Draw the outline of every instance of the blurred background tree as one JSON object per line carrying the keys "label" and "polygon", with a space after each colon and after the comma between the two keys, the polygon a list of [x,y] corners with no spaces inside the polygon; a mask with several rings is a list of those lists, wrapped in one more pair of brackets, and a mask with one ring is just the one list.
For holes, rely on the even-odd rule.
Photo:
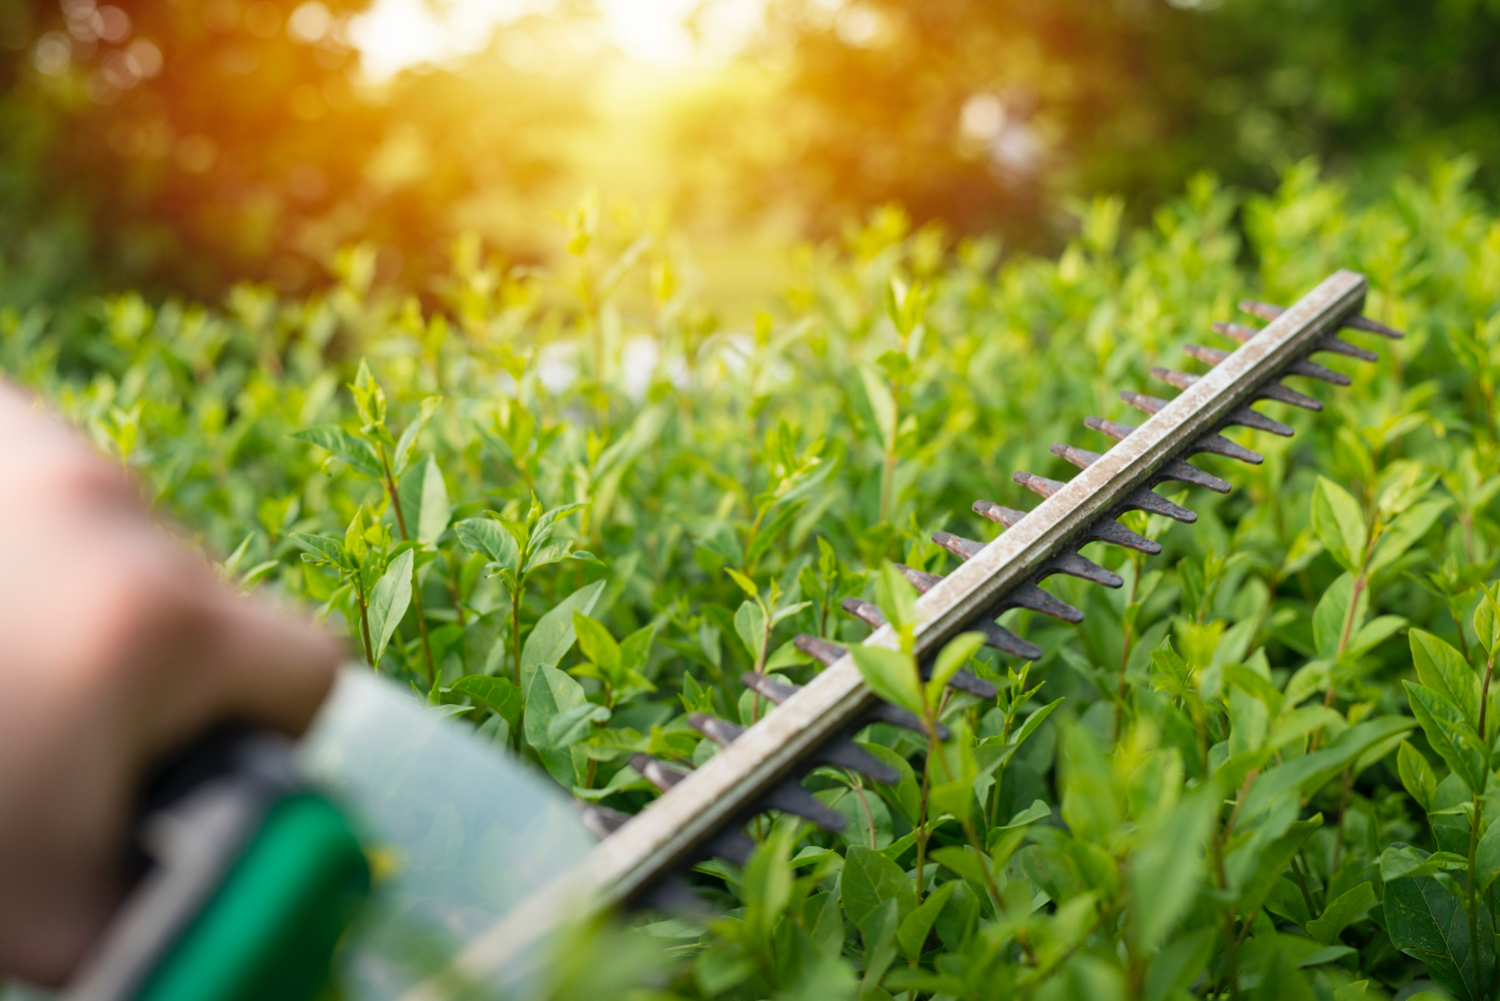
{"label": "blurred background tree", "polygon": [[[322,283],[336,248],[358,240],[376,248],[377,278],[421,290],[457,235],[471,230],[512,263],[548,256],[546,214],[591,189],[649,204],[707,245],[737,281],[753,280],[756,234],[824,236],[887,202],[960,233],[999,233],[1012,246],[1048,249],[1068,230],[1070,198],[1121,192],[1140,216],[1205,169],[1236,185],[1267,190],[1286,167],[1308,155],[1353,180],[1374,183],[1436,155],[1475,154],[1481,192],[1500,187],[1500,2],[1491,0],[950,0],[218,0],[0,0],[0,288],[10,300],[52,299],[72,290],[127,286],[210,297],[235,280],[269,281],[288,291]],[[683,17],[697,49],[653,61],[621,43],[630,32]],[[441,23],[464,25],[459,43],[434,55],[415,43]]]}

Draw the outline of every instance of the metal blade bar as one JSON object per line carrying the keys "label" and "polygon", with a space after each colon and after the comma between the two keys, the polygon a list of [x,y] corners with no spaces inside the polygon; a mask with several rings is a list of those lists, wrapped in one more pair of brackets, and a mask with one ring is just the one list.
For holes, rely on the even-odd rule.
{"label": "metal blade bar", "polygon": [[[982,548],[918,599],[914,651],[919,660],[934,656],[946,642],[1003,604],[1096,521],[1110,516],[1129,498],[1149,487],[1165,463],[1186,456],[1205,435],[1215,432],[1233,412],[1259,397],[1261,389],[1320,339],[1360,312],[1368,285],[1362,275],[1340,270],[1282,313],[1251,340],[1151,416],[1141,426],[1032,510],[1026,518]],[[573,907],[597,908],[635,897],[699,852],[704,842],[762,801],[826,742],[842,736],[878,699],[865,685],[851,657],[846,654],[608,838],[598,844],[580,866],[472,941],[455,965],[457,975],[481,979],[527,948]],[[898,637],[889,625],[867,637],[865,644],[894,648]],[[407,1001],[440,996],[437,981],[407,994]]]}

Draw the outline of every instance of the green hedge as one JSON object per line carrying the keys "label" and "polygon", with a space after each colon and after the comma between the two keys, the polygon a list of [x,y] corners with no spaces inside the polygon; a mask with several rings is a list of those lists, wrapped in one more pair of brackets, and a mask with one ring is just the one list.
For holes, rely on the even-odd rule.
{"label": "green hedge", "polygon": [[1500,222],[1468,192],[1462,164],[1399,184],[1378,204],[1361,205],[1305,165],[1290,171],[1276,196],[1244,200],[1202,178],[1139,232],[1120,233],[1121,203],[1096,201],[1057,261],[1008,257],[983,241],[954,246],[883,211],[836,249],[808,250],[793,288],[751,323],[726,326],[691,300],[692,264],[651,234],[599,230],[586,207],[571,220],[573,258],[555,273],[495,272],[463,243],[451,274],[426,302],[370,294],[368,254],[346,253],[337,287],[301,302],[242,286],[216,309],[118,296],[56,313],[0,314],[0,362],[84,425],[237,580],[314,606],[363,658],[532,760],[581,798],[635,811],[655,795],[625,763],[633,750],[695,764],[713,752],[685,723],[690,708],[746,722],[765,710],[736,680],[756,666],[802,683],[817,670],[788,645],[798,631],[855,643],[866,631],[837,608],[841,595],[904,602],[881,568],[892,559],[941,574],[953,561],[927,539],[937,528],[989,539],[974,499],[1031,507],[1012,470],[1067,478],[1053,441],[1103,451],[1085,416],[1130,420],[1117,391],[1150,388],[1150,364],[1180,365],[1179,344],[1227,345],[1208,329],[1246,293],[1286,303],[1341,266],[1370,277],[1369,315],[1410,332],[1374,365],[1331,362],[1355,376],[1349,390],[1318,385],[1325,412],[1274,414],[1298,428],[1292,440],[1255,438],[1264,466],[1199,460],[1237,485],[1230,496],[1191,494],[1197,525],[1135,520],[1167,550],[1150,560],[1096,545],[1088,554],[1126,577],[1118,592],[1057,578],[1048,587],[1088,613],[1079,628],[1020,616],[1010,625],[1047,652],[1027,668],[978,653],[971,667],[1002,687],[994,705],[961,695],[935,707],[956,735],[944,748],[879,725],[862,735],[907,776],[896,788],[822,769],[807,784],[851,822],[836,838],[778,818],[751,826],[764,847],[744,872],[709,863],[695,877],[720,916],[705,926],[674,918],[574,943],[600,959],[562,964],[556,996],[778,998],[1383,997],[1424,976],[1461,997],[1490,996],[1494,961],[1490,882],[1500,865],[1500,797],[1486,796],[1497,707],[1476,736],[1495,616],[1481,597],[1494,563],[1497,430],[1492,398],[1500,362]]}

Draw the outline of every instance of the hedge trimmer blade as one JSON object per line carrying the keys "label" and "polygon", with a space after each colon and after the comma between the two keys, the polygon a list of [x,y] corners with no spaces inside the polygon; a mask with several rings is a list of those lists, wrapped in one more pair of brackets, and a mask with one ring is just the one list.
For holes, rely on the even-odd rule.
{"label": "hedge trimmer blade", "polygon": [[[1067,483],[1017,471],[1013,480],[1043,498],[1027,513],[980,499],[973,510],[1006,528],[989,544],[938,531],[932,540],[963,562],[947,577],[900,567],[920,593],[914,652],[923,665],[959,633],[979,631],[991,648],[1027,660],[1039,658],[1043,650],[994,622],[997,614],[1020,607],[1076,624],[1085,614],[1037,586],[1054,573],[1071,575],[1108,587],[1121,587],[1122,578],[1081,555],[1079,548],[1095,540],[1155,555],[1162,547],[1114,521],[1122,512],[1141,511],[1192,524],[1194,512],[1156,493],[1153,487],[1169,481],[1226,493],[1230,483],[1186,461],[1200,452],[1258,465],[1263,457],[1219,434],[1232,425],[1289,437],[1294,429],[1252,408],[1260,400],[1320,411],[1322,402],[1282,384],[1283,377],[1300,376],[1344,386],[1350,379],[1307,358],[1313,353],[1329,353],[1369,361],[1377,356],[1335,336],[1341,327],[1400,338],[1401,334],[1359,315],[1368,285],[1362,275],[1340,270],[1289,308],[1246,302],[1244,309],[1271,322],[1263,329],[1216,323],[1215,329],[1242,344],[1233,352],[1192,346],[1187,353],[1213,367],[1201,377],[1158,367],[1152,375],[1182,391],[1171,400],[1125,391],[1123,401],[1149,416],[1139,427],[1091,417],[1084,423],[1117,443],[1103,454],[1062,443],[1051,450],[1081,470]],[[589,807],[590,822],[605,837],[578,867],[552,883],[473,941],[457,962],[463,977],[482,981],[527,952],[575,906],[593,910],[619,905],[673,905],[690,892],[676,874],[707,856],[743,864],[754,844],[741,825],[766,809],[797,815],[827,830],[839,830],[846,821],[801,786],[801,777],[816,766],[834,764],[886,782],[885,767],[850,741],[857,729],[876,721],[923,729],[917,717],[881,702],[866,686],[847,649],[818,637],[798,636],[795,646],[827,667],[800,689],[764,675],[747,675],[743,682],[777,707],[748,729],[696,713],[690,723],[722,748],[696,770],[684,771],[639,754],[631,763],[663,795],[634,817]],[[844,609],[874,628],[867,645],[895,647],[898,638],[876,607],[851,598]],[[982,697],[994,697],[994,687],[969,672],[959,672],[949,686]],[[409,1001],[449,996],[436,979],[408,995]]]}

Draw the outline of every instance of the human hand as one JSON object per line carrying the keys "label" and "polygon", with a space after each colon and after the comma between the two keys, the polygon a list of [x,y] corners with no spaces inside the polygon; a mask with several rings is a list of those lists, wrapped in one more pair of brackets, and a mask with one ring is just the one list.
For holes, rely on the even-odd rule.
{"label": "human hand", "polygon": [[128,830],[142,778],[149,767],[217,721],[233,718],[295,735],[306,727],[331,685],[342,650],[333,638],[259,600],[240,596],[220,580],[204,559],[156,523],[126,474],[17,389],[0,382],[0,675],[0,970],[45,986],[60,983],[74,970],[122,897]]}

